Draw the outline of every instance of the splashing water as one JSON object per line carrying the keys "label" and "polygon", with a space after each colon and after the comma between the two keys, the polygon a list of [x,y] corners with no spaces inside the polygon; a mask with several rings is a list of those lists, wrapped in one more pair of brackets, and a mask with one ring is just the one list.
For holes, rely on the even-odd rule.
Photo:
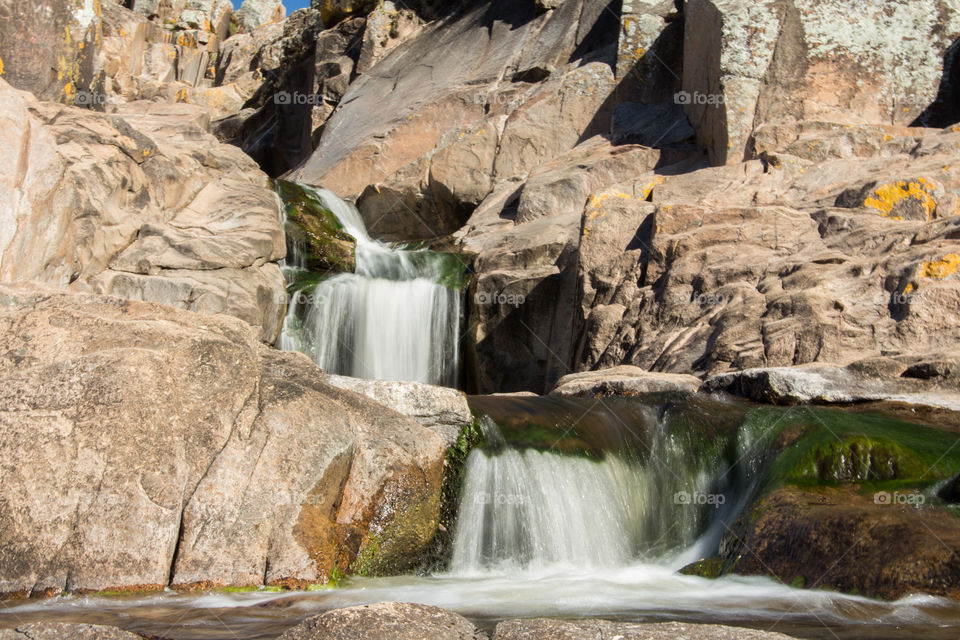
{"label": "splashing water", "polygon": [[[357,208],[324,189],[317,189],[314,193],[356,241],[356,273],[335,275],[319,283],[309,293],[299,292],[291,302],[278,346],[282,349],[300,351],[309,356],[327,372],[361,378],[411,381],[455,386],[459,355],[458,342],[461,299],[457,290],[442,283],[450,263],[441,253],[394,247],[370,238]],[[301,266],[304,261],[292,247],[290,263]]]}

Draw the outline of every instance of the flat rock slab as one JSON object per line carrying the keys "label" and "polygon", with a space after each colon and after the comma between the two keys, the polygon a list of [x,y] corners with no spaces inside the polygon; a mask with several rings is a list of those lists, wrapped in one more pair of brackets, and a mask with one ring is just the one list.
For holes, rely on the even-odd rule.
{"label": "flat rock slab", "polygon": [[142,640],[142,636],[113,627],[96,625],[64,623],[32,623],[19,626],[14,629],[0,630],[0,640]]}
{"label": "flat rock slab", "polygon": [[591,371],[566,375],[560,379],[550,395],[562,397],[591,397],[615,395],[634,395],[638,394],[676,391],[696,393],[702,383],[697,377],[690,375],[650,372],[628,364],[599,371]]}
{"label": "flat rock slab", "polygon": [[675,622],[656,624],[642,624],[616,623],[608,621],[565,621],[547,619],[507,620],[497,625],[493,640],[790,640],[790,637],[779,633],[714,625],[691,624]]}
{"label": "flat rock slab", "polygon": [[441,436],[448,447],[455,444],[462,428],[472,423],[472,415],[464,393],[450,388],[414,382],[368,380],[336,375],[328,375],[325,381],[332,386],[358,393],[371,399],[413,419]]}
{"label": "flat rock slab", "polygon": [[845,404],[868,401],[888,401],[955,410],[960,410],[960,393],[919,380],[900,378],[886,379],[859,375],[846,367],[811,365],[794,367],[754,368],[715,376],[705,380],[702,391],[723,391],[757,401],[781,404],[813,403],[828,404]]}
{"label": "flat rock slab", "polygon": [[457,614],[437,607],[407,603],[387,602],[334,610],[307,620],[282,635],[279,640],[354,640],[358,638],[370,640],[487,640],[487,635],[475,628],[470,621]]}

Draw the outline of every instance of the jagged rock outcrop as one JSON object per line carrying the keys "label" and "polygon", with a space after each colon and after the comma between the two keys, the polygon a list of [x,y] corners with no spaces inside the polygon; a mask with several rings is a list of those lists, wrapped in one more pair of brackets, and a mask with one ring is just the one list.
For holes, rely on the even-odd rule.
{"label": "jagged rock outcrop", "polygon": [[22,595],[91,590],[266,585],[305,586],[326,581],[333,571],[373,573],[403,568],[432,538],[437,527],[445,448],[440,437],[409,418],[355,394],[332,387],[305,355],[269,350],[243,322],[223,316],[207,316],[139,302],[2,285],[0,289],[0,396],[0,455],[18,463],[0,466],[0,510],[5,525],[0,533],[0,594]]}
{"label": "jagged rock outcrop", "polygon": [[[844,364],[870,356],[947,353],[960,335],[954,310],[960,302],[956,257],[960,252],[954,230],[960,221],[954,210],[957,182],[949,158],[958,132],[874,127],[869,137],[862,128],[834,126],[799,141],[790,136],[776,146],[766,142],[767,160],[664,178],[652,191],[652,202],[631,202],[612,193],[598,208],[585,211],[580,252],[581,310],[579,367],[590,368],[626,363],[661,371],[710,374],[732,369],[825,362]],[[818,154],[829,148],[823,161],[790,155],[807,147]],[[880,147],[857,142],[872,138]]]}
{"label": "jagged rock outcrop", "polygon": [[[498,0],[474,5],[459,16],[428,25],[394,49],[352,83],[340,103],[344,106],[328,120],[314,155],[290,175],[294,180],[327,187],[342,197],[359,197],[358,206],[372,234],[387,239],[432,239],[453,232],[465,222],[469,213],[503,181],[523,178],[539,164],[569,150],[599,125],[594,120],[614,86],[612,65],[614,43],[598,36],[610,15],[599,0],[572,0],[558,9],[538,16],[533,4]],[[591,60],[608,56],[607,63]]]}
{"label": "jagged rock outcrop", "polygon": [[239,149],[221,144],[203,131],[204,111],[185,105],[130,103],[112,116],[35,99],[0,80],[3,125],[0,131],[10,152],[1,160],[0,176],[10,195],[0,207],[0,282],[38,281],[61,287],[161,303],[206,313],[226,313],[257,327],[264,342],[274,342],[279,331],[286,303],[285,284],[277,262],[285,255],[280,203],[266,176]]}
{"label": "jagged rock outcrop", "polygon": [[63,100],[71,102],[79,95],[92,90],[96,77],[97,55],[102,36],[101,4],[96,0],[81,0],[77,2],[63,2],[59,0],[1,0],[0,5],[0,77],[18,88],[29,91],[46,100]]}
{"label": "jagged rock outcrop", "polygon": [[234,15],[238,28],[240,32],[250,32],[262,26],[283,21],[287,15],[281,0],[244,0],[240,8]]}

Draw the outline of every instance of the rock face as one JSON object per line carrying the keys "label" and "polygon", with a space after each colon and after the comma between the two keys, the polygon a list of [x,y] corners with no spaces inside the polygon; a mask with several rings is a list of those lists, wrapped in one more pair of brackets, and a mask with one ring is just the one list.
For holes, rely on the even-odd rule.
{"label": "rock face", "polygon": [[565,621],[545,619],[501,621],[496,627],[493,640],[705,640],[790,640],[789,636],[774,632],[714,625],[691,624],[675,622],[656,624],[636,624],[605,621]]}
{"label": "rock face", "polygon": [[513,222],[534,178],[521,190],[504,188],[479,207],[460,234],[465,248],[476,254],[475,334],[479,387],[481,391],[550,389],[566,373],[630,364],[646,370],[707,376],[740,369],[822,363],[844,365],[869,357],[946,357],[960,336],[956,310],[960,310],[956,200],[960,187],[950,157],[958,142],[956,130],[806,124],[764,127],[756,139],[766,158],[736,166],[697,169],[690,156],[671,168],[638,165],[635,178],[590,193],[580,214]]}
{"label": "rock face", "polygon": [[283,634],[280,640],[350,640],[363,637],[372,640],[419,640],[426,638],[441,640],[485,640],[487,635],[476,629],[472,623],[458,614],[437,607],[408,603],[385,602],[376,604],[335,610],[309,619]]}
{"label": "rock face", "polygon": [[[311,158],[292,174],[292,179],[329,188],[342,197],[359,197],[358,206],[373,234],[386,239],[430,239],[456,231],[466,220],[469,211],[491,193],[496,182],[524,176],[543,161],[571,149],[591,125],[594,116],[614,86],[611,65],[595,62],[567,65],[572,56],[581,60],[586,52],[601,48],[588,39],[601,32],[607,14],[597,0],[575,0],[538,17],[533,3],[497,1],[477,4],[459,17],[437,22],[414,34],[353,82],[342,100],[343,108],[331,117]],[[375,15],[369,28],[376,29]],[[365,42],[363,61],[369,48]]]}
{"label": "rock face", "polygon": [[677,374],[652,373],[626,364],[611,369],[570,374],[560,379],[550,395],[565,397],[602,397],[610,395],[631,395],[672,391],[696,393],[700,387],[700,380],[694,376]]}
{"label": "rock face", "polygon": [[0,465],[0,509],[5,525],[0,535],[0,594],[23,595],[108,589],[181,588],[266,584],[301,587],[326,581],[333,571],[372,573],[402,569],[432,540],[438,522],[444,447],[440,437],[408,418],[357,395],[327,385],[321,372],[303,355],[268,350],[244,322],[222,316],[208,316],[138,302],[3,286],[0,295],[1,388],[0,458],[17,463]]}
{"label": "rock face", "polygon": [[799,0],[788,4],[769,0],[693,0],[686,5],[683,85],[685,109],[698,133],[698,141],[709,149],[714,163],[738,162],[751,157],[750,138],[756,126],[771,122],[812,121],[905,125],[914,121],[937,97],[949,48],[960,35],[960,8],[946,0],[869,0],[852,9],[846,2]]}
{"label": "rock face", "polygon": [[80,291],[88,291],[165,304],[206,313],[227,313],[259,328],[261,340],[273,343],[279,331],[286,301],[283,277],[276,262],[285,255],[280,204],[265,175],[240,150],[221,144],[203,130],[206,114],[188,105],[131,103],[112,116],[36,100],[0,81],[4,145],[12,151],[0,163],[0,179],[10,195],[0,207],[0,281],[13,282],[32,280]]}
{"label": "rock face", "polygon": [[[320,137],[317,149],[291,176],[355,199],[372,233],[389,240],[452,238],[473,259],[476,278],[471,298],[470,377],[476,391],[548,391],[566,374],[627,364],[647,370],[707,376],[738,369],[828,363],[841,366],[865,357],[944,354],[958,338],[955,234],[960,188],[954,165],[958,131],[907,128],[951,93],[952,43],[960,34],[957,8],[938,0],[865,4],[849,17],[844,3],[701,0],[688,3],[680,16],[673,2],[630,2],[610,30],[602,3],[576,0],[563,3],[484,3],[412,32],[348,85]],[[884,33],[875,44],[866,34]]]}
{"label": "rock face", "polygon": [[142,636],[123,631],[117,628],[97,625],[58,623],[31,623],[7,630],[0,630],[0,640],[141,640]]}
{"label": "rock face", "polygon": [[80,92],[90,92],[95,80],[97,50],[102,37],[102,21],[99,2],[95,0],[82,0],[78,2],[63,2],[59,0],[3,0],[0,5],[0,77],[14,86],[31,92],[44,99],[73,101]]}
{"label": "rock face", "polygon": [[[919,507],[923,504],[893,504],[890,493],[877,493],[875,499],[850,489],[810,492],[789,488],[772,492],[748,511],[755,516],[727,535],[722,546],[732,554],[733,572],[745,575],[773,575],[786,582],[810,588],[829,588],[837,591],[858,593],[893,600],[912,593],[923,592],[956,598],[960,590],[960,536],[954,516],[945,511]],[[908,494],[921,499],[923,494]]]}

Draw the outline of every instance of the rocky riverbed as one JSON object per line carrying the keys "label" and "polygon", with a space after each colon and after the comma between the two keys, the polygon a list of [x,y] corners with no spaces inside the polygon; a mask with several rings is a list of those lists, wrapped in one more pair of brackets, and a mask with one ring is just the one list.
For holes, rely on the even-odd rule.
{"label": "rocky riverbed", "polygon": [[[0,638],[208,637],[164,608],[204,618],[208,595],[254,618],[257,607],[291,611],[238,637],[329,638],[655,638],[904,637],[948,635],[960,624],[960,416],[960,6],[949,0],[622,0],[317,0],[290,15],[279,0],[0,0],[0,451],[0,598]],[[743,628],[705,627],[690,603],[707,597],[712,621]],[[607,609],[580,606],[592,591],[615,603]],[[389,354],[393,376],[366,361]],[[169,626],[143,622],[156,605]],[[363,295],[333,295],[363,280]],[[405,365],[429,351],[428,365]]]}

